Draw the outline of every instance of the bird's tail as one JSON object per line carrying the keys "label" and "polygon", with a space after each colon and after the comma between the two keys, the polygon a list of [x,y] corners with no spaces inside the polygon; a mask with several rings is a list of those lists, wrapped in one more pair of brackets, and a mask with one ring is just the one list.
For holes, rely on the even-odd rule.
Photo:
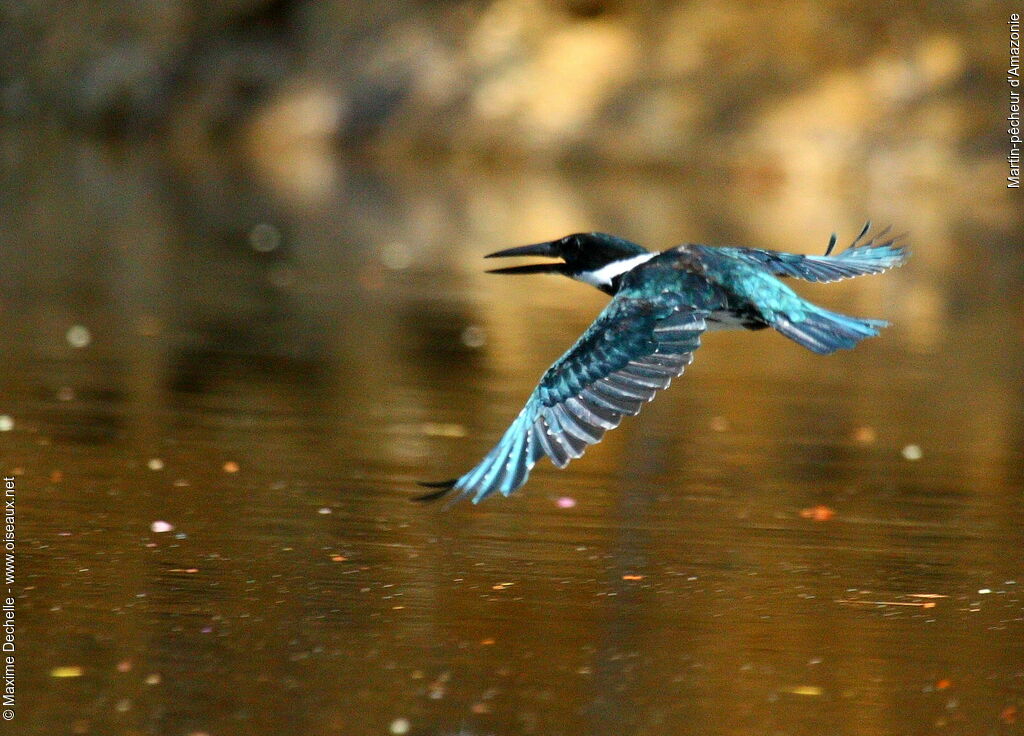
{"label": "bird's tail", "polygon": [[879,335],[879,329],[889,324],[882,320],[858,318],[836,313],[807,303],[800,319],[793,315],[777,314],[772,325],[779,332],[792,340],[816,353],[829,354],[839,349],[851,349],[862,339]]}

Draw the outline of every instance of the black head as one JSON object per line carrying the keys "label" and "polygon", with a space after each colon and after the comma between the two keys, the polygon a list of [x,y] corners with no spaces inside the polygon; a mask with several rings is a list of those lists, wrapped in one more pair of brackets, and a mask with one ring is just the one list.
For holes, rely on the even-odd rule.
{"label": "black head", "polygon": [[622,273],[608,273],[607,278],[595,276],[614,263],[627,261],[650,253],[641,246],[621,238],[603,233],[576,233],[557,240],[512,248],[489,254],[487,258],[518,256],[541,256],[561,258],[563,262],[535,264],[494,269],[489,273],[514,274],[558,273],[589,283],[605,290],[609,290],[615,277]]}

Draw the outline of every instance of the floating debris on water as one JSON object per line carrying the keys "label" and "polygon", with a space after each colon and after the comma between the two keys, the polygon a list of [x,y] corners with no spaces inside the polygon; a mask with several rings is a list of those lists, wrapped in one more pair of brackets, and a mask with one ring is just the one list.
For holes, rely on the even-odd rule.
{"label": "floating debris on water", "polygon": [[[936,608],[936,603],[934,600],[918,601],[896,601],[874,600],[855,598],[836,599],[835,602],[841,605],[860,605],[885,606],[918,607],[924,609]],[[925,597],[920,594],[911,594],[911,597]]]}
{"label": "floating debris on water", "polygon": [[817,522],[823,522],[831,520],[836,516],[836,511],[828,506],[822,505],[818,505],[813,507],[802,509],[799,516],[806,519],[810,519]]}
{"label": "floating debris on water", "polygon": [[152,533],[164,533],[173,531],[175,527],[167,521],[158,520],[151,523],[151,529]]}
{"label": "floating debris on water", "polygon": [[563,509],[567,509],[574,508],[577,504],[576,499],[571,497],[565,496],[561,496],[556,501],[556,507]]}
{"label": "floating debris on water", "polygon": [[77,665],[56,666],[50,670],[50,676],[56,678],[70,678],[79,677],[84,674],[84,667]]}
{"label": "floating debris on water", "polygon": [[408,733],[410,729],[410,723],[408,719],[404,718],[397,718],[390,723],[389,732],[395,736],[401,736]]}
{"label": "floating debris on water", "polygon": [[445,697],[447,693],[447,684],[450,679],[450,672],[444,671],[439,674],[436,679],[431,682],[427,687],[428,697],[433,700],[439,700]]}
{"label": "floating debris on water", "polygon": [[153,471],[159,471],[164,469],[164,462],[159,458],[151,458],[147,463],[148,468]]}
{"label": "floating debris on water", "polygon": [[223,471],[227,473],[235,473],[239,472],[240,468],[239,463],[232,461],[228,461],[223,464]]}
{"label": "floating debris on water", "polygon": [[901,453],[904,459],[911,461],[920,460],[923,456],[923,452],[920,446],[915,444],[908,444],[902,449]]}
{"label": "floating debris on water", "polygon": [[796,695],[807,696],[819,696],[823,694],[823,690],[820,686],[804,685],[799,685],[797,686],[793,686],[785,689],[785,692]]}
{"label": "floating debris on water", "polygon": [[14,426],[14,421],[12,417],[8,415],[0,415],[0,431],[6,432],[12,430]]}
{"label": "floating debris on water", "polygon": [[852,438],[854,442],[865,445],[872,444],[877,440],[877,432],[873,427],[867,426],[860,426],[855,429],[852,434]]}
{"label": "floating debris on water", "polygon": [[67,331],[65,336],[68,343],[71,347],[79,349],[87,347],[91,343],[92,337],[90,331],[85,327],[81,325],[73,325]]}

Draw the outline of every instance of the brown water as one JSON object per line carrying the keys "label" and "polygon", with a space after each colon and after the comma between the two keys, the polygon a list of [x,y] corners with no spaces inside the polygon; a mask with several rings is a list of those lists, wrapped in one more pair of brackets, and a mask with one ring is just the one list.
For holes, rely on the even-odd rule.
{"label": "brown water", "polygon": [[17,139],[3,145],[20,167],[5,188],[0,412],[14,423],[0,438],[2,470],[17,475],[17,727],[19,733],[59,734],[1014,734],[1024,724],[1024,410],[1020,240],[1012,218],[974,221],[927,197],[869,212],[854,203],[833,225],[849,236],[867,213],[912,231],[912,265],[887,276],[801,290],[832,308],[893,320],[882,337],[828,358],[811,355],[772,333],[709,335],[692,368],[666,393],[564,472],[542,462],[524,491],[511,498],[445,509],[408,503],[417,479],[447,478],[473,466],[516,413],[541,372],[586,326],[605,299],[583,286],[546,279],[483,276],[483,252],[587,227],[615,230],[661,248],[683,239],[808,250],[823,247],[828,234],[791,221],[763,231],[756,222],[772,198],[691,177],[602,171],[581,187],[578,172],[443,170],[373,173],[339,161],[326,192],[282,192],[242,168],[196,174],[151,152]]}

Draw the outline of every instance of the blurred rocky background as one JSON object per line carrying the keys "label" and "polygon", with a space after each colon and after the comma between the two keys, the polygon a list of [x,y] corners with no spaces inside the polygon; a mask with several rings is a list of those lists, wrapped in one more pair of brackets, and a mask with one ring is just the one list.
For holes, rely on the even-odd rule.
{"label": "blurred rocky background", "polygon": [[[958,195],[978,181],[1003,182],[1005,84],[1007,4],[995,1],[878,3],[788,1],[751,4],[734,0],[620,2],[616,0],[465,0],[457,2],[260,0],[112,2],[3,2],[0,6],[0,109],[9,126],[64,128],[106,140],[153,141],[187,159],[238,151],[264,172],[303,192],[324,186],[329,151],[345,150],[417,161],[439,155],[542,162],[595,161],[631,167],[705,171],[717,167],[761,189],[828,190],[858,172],[866,172],[884,198],[909,187],[927,187]],[[998,219],[999,186],[971,206]]]}

